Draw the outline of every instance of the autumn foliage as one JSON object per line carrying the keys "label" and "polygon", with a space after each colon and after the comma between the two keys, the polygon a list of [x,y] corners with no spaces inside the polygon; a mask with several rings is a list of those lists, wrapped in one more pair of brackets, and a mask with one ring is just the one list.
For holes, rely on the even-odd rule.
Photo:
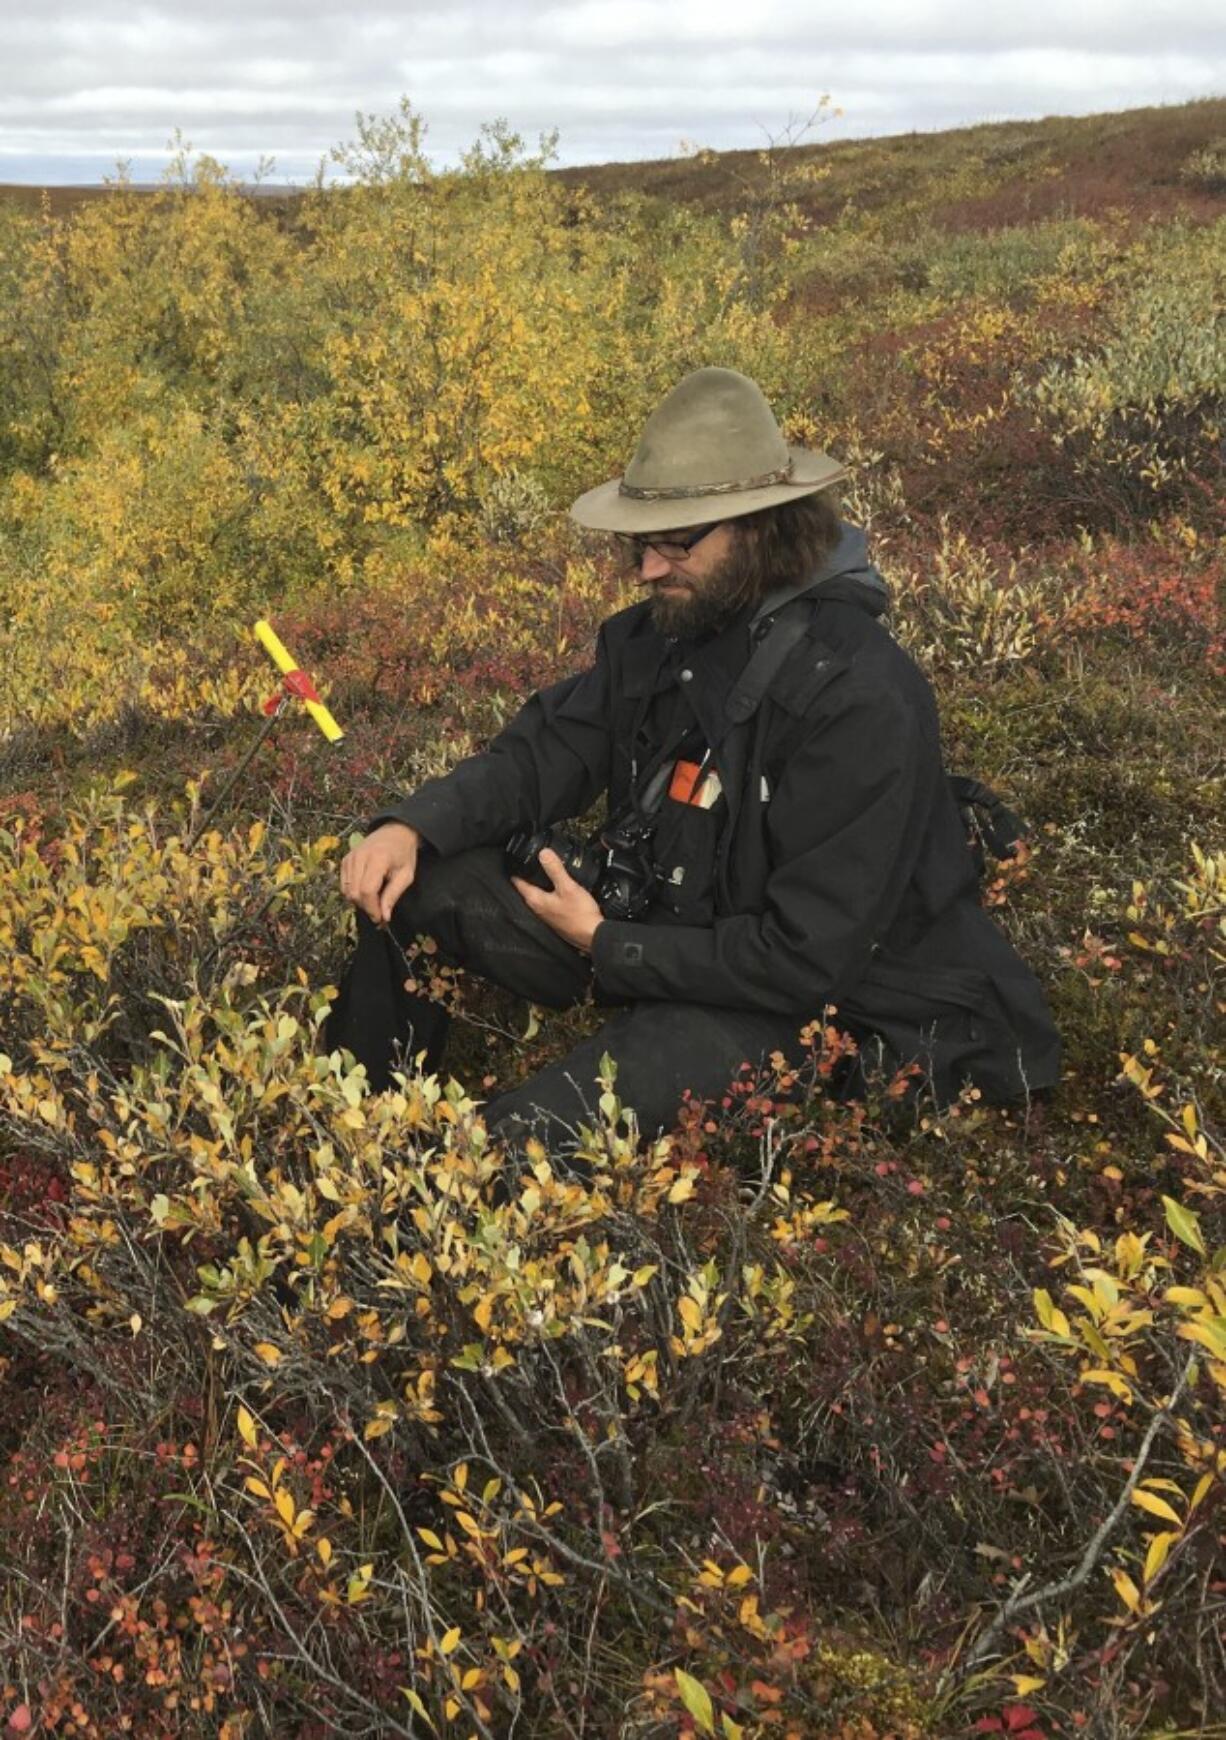
{"label": "autumn foliage", "polygon": [[[0,206],[0,1732],[93,1735],[797,1736],[797,1740],[1211,1736],[1226,1705],[1226,1256],[1221,1029],[1226,897],[1220,746],[1223,345],[1222,103],[1182,109],[565,177],[496,126],[453,172],[433,168],[414,113],[366,121],[336,159],[348,179],[289,199],[251,199],[212,161],[183,158],[158,194],[118,186],[67,211]],[[850,1106],[825,1091],[850,1042],[815,1008],[804,1069],[745,1069],[717,1108],[686,1102],[673,1132],[645,1141],[611,1074],[593,1084],[583,1183],[538,1154],[511,1190],[480,1105],[599,1017],[526,1010],[421,951],[413,968],[457,1013],[451,1079],[409,1074],[381,1097],[319,1035],[347,943],[335,869],[363,815],[484,740],[532,688],[576,667],[628,585],[607,548],[567,527],[568,499],[621,466],[645,411],[687,368],[736,365],[761,380],[790,432],[850,461],[846,514],[866,526],[895,591],[893,626],[937,684],[950,765],[996,784],[1033,825],[1027,851],[988,872],[983,896],[1044,980],[1066,1042],[1066,1081],[1046,1104],[935,1108],[896,1090]],[[348,731],[334,752],[291,707],[235,793],[213,809],[277,682],[248,629],[270,613]]]}

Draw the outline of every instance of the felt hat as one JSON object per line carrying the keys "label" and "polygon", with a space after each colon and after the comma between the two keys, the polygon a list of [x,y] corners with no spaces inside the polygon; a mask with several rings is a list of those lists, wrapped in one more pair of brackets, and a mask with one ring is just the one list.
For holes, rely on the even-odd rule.
{"label": "felt hat", "polygon": [[582,494],[570,509],[573,520],[588,528],[631,534],[672,530],[745,515],[825,489],[847,475],[844,466],[829,455],[786,443],[762,390],[747,376],[726,368],[706,367],[684,376],[650,416],[625,475]]}

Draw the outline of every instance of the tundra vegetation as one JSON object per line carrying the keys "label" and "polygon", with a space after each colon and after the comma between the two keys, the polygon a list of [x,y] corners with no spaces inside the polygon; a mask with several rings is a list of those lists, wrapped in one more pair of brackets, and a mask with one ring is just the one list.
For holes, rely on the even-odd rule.
{"label": "tundra vegetation", "polygon": [[[215,162],[184,153],[164,188],[0,209],[0,1730],[96,1736],[793,1736],[798,1740],[1202,1736],[1226,1733],[1226,1281],[1220,971],[1226,952],[1221,745],[1225,103],[562,174],[497,125],[449,172],[432,168],[415,114],[364,120],[337,159],[349,182],[256,200]],[[668,1137],[642,1142],[611,1078],[593,1087],[589,1183],[554,1174],[543,1153],[506,1203],[479,1104],[594,1018],[526,1013],[420,951],[412,969],[458,1011],[453,1080],[407,1075],[384,1097],[317,1041],[347,935],[335,874],[348,836],[385,796],[483,741],[531,689],[575,667],[603,616],[633,595],[606,547],[568,528],[567,500],[623,465],[633,430],[684,370],[734,365],[760,380],[794,436],[852,461],[847,514],[868,526],[895,591],[894,627],[937,684],[952,766],[995,783],[1034,825],[1027,851],[990,871],[984,897],[1045,981],[1068,1046],[1065,1084],[1047,1105],[834,1105],[822,1089],[841,1050],[837,1012],[814,1011],[807,1069],[743,1074],[718,1110],[688,1104]],[[267,611],[348,729],[331,751],[298,711],[281,718],[246,786],[210,815],[275,683],[248,630]]]}

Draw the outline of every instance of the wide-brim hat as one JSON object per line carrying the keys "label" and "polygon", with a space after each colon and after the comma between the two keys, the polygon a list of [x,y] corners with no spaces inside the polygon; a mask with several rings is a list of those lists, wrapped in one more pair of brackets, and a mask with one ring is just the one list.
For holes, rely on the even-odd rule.
{"label": "wide-brim hat", "polygon": [[571,518],[587,528],[633,534],[684,528],[752,513],[820,491],[846,477],[846,468],[830,455],[786,443],[762,390],[749,377],[729,369],[710,367],[691,372],[672,390],[650,416],[626,474],[586,492],[571,506]]}

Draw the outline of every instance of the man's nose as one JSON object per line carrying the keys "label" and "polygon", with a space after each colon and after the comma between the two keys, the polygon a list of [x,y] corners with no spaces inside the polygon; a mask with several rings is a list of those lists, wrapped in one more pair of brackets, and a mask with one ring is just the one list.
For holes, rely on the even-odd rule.
{"label": "man's nose", "polygon": [[649,546],[644,551],[639,567],[640,576],[647,581],[656,581],[662,579],[672,571],[672,564],[653,547]]}

